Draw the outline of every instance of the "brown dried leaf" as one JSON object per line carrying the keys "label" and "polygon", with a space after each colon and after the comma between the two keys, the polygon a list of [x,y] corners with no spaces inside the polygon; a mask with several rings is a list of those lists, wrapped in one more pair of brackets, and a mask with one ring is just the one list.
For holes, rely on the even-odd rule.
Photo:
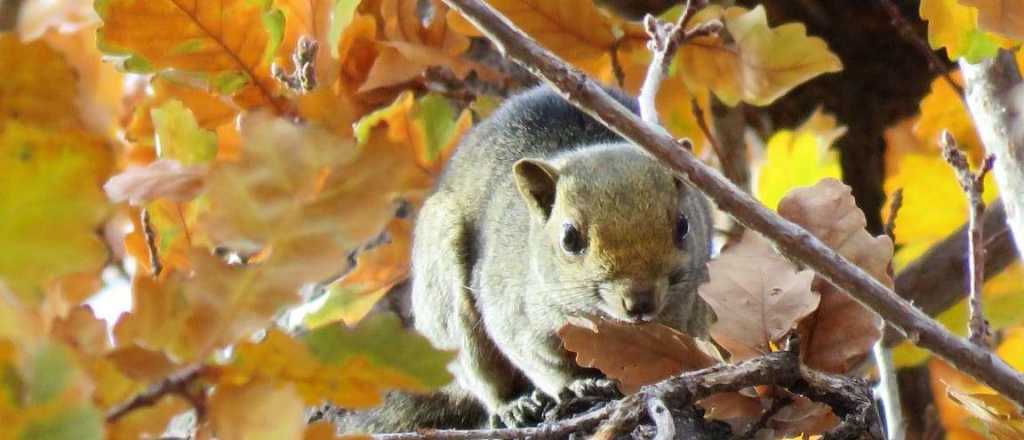
{"label": "brown dried leaf", "polygon": [[796,326],[797,322],[812,313],[819,304],[819,295],[810,289],[814,273],[808,270],[798,272],[793,264],[773,250],[769,242],[757,234],[747,232],[737,244],[727,249],[716,259],[708,263],[711,281],[699,287],[699,293],[717,313],[718,320],[711,328],[712,337],[732,354],[731,362],[748,359],[770,351],[771,344],[777,342]]}
{"label": "brown dried leaf", "polygon": [[698,340],[664,325],[655,323],[638,325],[606,320],[591,320],[573,317],[558,333],[566,349],[576,354],[576,361],[579,366],[597,368],[607,376],[619,381],[619,388],[625,393],[633,393],[643,385],[652,384],[682,372],[705,368],[719,363],[720,357],[713,345],[706,341]]}
{"label": "brown dried leaf", "polygon": [[203,181],[207,170],[206,166],[185,166],[173,159],[160,159],[142,167],[131,167],[123,172],[112,177],[104,184],[104,189],[111,200],[115,202],[127,201],[134,206],[140,206],[160,198],[164,198],[177,202],[187,202],[196,197],[203,187]]}
{"label": "brown dried leaf", "polygon": [[[795,189],[779,203],[779,215],[799,224],[852,262],[858,265],[884,284],[891,287],[894,283],[886,271],[893,254],[893,242],[886,236],[873,237],[865,231],[866,219],[855,203],[849,187],[834,179],[825,179],[812,187]],[[802,356],[805,363],[813,368],[832,373],[844,373],[866,356],[881,335],[881,320],[871,311],[820,277],[816,277],[812,287],[822,295],[821,306],[810,318],[801,323]]]}

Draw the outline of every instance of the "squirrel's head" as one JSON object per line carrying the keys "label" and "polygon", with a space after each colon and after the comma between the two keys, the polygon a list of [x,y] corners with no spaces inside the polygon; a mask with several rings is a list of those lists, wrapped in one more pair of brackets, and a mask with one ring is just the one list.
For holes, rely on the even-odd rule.
{"label": "squirrel's head", "polygon": [[667,168],[629,144],[589,146],[584,152],[572,151],[549,161],[522,159],[514,165],[515,182],[531,216],[530,240],[531,272],[543,282],[540,294],[547,295],[542,301],[565,308],[571,313],[597,313],[622,321],[640,322],[656,320],[674,295],[690,294],[706,275],[705,263],[709,254],[710,221],[704,199],[693,187],[675,177]]}

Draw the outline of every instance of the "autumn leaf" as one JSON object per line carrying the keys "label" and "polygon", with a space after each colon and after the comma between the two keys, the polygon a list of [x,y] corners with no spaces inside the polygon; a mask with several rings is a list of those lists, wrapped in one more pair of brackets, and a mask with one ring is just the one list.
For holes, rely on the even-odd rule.
{"label": "autumn leaf", "polygon": [[[126,126],[126,135],[130,141],[153,144],[155,148],[157,130],[154,124],[153,111],[166,106],[173,101],[180,104],[170,104],[171,113],[190,127],[197,126],[204,130],[212,130],[231,121],[238,112],[237,108],[214,94],[203,89],[180,83],[165,75],[155,75],[150,84],[151,92],[133,108],[130,121]],[[204,131],[189,130],[184,133],[204,133]],[[200,139],[210,136],[197,135]]]}
{"label": "autumn leaf", "polygon": [[142,206],[159,198],[164,198],[177,202],[185,202],[194,199],[202,189],[206,168],[195,166],[184,166],[175,159],[161,159],[143,167],[133,167],[111,178],[103,185],[109,199],[115,202],[127,201],[134,206]]}
{"label": "autumn leaf", "polygon": [[388,139],[397,142],[410,142],[413,148],[417,165],[428,169],[434,174],[440,174],[441,167],[453,152],[458,142],[471,126],[471,114],[465,110],[456,115],[456,109],[447,99],[440,95],[431,93],[416,100],[412,93],[407,92],[400,95],[393,103],[366,116],[355,125],[355,135],[360,144],[366,143],[369,139],[373,129],[382,122],[386,122]]}
{"label": "autumn leaf", "polygon": [[977,20],[981,28],[1007,36],[1016,40],[1024,40],[1024,2],[1017,0],[958,0],[963,5],[976,7],[978,15]]}
{"label": "autumn leaf", "polygon": [[756,105],[767,105],[793,88],[818,75],[841,70],[842,64],[838,57],[831,53],[824,41],[816,37],[808,37],[803,23],[791,23],[773,28],[769,28],[764,7],[760,5],[751,10],[735,6],[725,9],[715,6],[707,7],[692,18],[694,25],[715,18],[721,19],[732,38],[733,43],[726,43],[718,36],[697,38],[681,47],[677,56],[677,70],[691,90],[709,89],[726,104],[733,106],[741,101]]}
{"label": "autumn leaf", "polygon": [[267,8],[264,3],[245,0],[229,0],[222,2],[202,2],[178,0],[98,0],[95,7],[104,24],[98,31],[100,47],[108,54],[127,57],[123,65],[128,71],[144,72],[152,70],[175,69],[202,75],[207,83],[222,94],[235,96],[237,102],[246,107],[270,106],[281,112],[282,104],[276,100],[277,85],[270,75],[269,64],[283,37],[283,17],[279,10]]}
{"label": "autumn leaf", "polygon": [[708,263],[710,282],[699,287],[698,293],[714,310],[718,319],[711,329],[712,338],[732,354],[730,361],[735,363],[771,351],[771,346],[796,327],[797,322],[814,311],[819,302],[819,295],[811,290],[811,283],[814,273],[808,270],[798,271],[794,265],[774,251],[768,241],[749,231],[738,243],[727,249],[716,259]]}
{"label": "autumn leaf", "polygon": [[0,124],[0,195],[0,218],[4,219],[0,226],[0,275],[19,296],[34,302],[42,297],[41,283],[66,274],[98,270],[106,259],[106,251],[95,230],[108,213],[108,206],[100,186],[109,172],[111,153],[105,144],[92,136],[76,130],[52,131],[39,127],[9,120]]}
{"label": "autumn leaf", "polygon": [[[592,0],[568,0],[555,2],[540,0],[495,0],[487,3],[513,22],[528,35],[536,39],[540,44],[568,62],[576,65],[586,71],[593,73],[607,63],[610,51],[616,42],[615,32],[611,20],[598,9]],[[454,28],[465,35],[480,35],[479,31],[457,12],[453,11],[449,15],[457,18],[452,19]]]}
{"label": "autumn leaf", "polygon": [[928,40],[932,48],[936,49],[945,48],[948,56],[952,61],[962,57],[971,63],[975,63],[994,56],[999,48],[1011,48],[1015,44],[1010,40],[981,30],[978,26],[978,9],[965,5],[969,2],[965,0],[922,0],[920,4],[920,16],[928,22]]}
{"label": "autumn leaf", "polygon": [[151,406],[146,407],[130,412],[112,424],[108,425],[108,440],[134,440],[146,438],[160,438],[164,433],[168,424],[174,416],[181,414],[191,408],[190,404],[178,396],[168,395],[161,398]]}
{"label": "autumn leaf", "polygon": [[4,120],[16,120],[46,127],[61,128],[79,126],[78,110],[75,103],[77,93],[75,72],[60,53],[51,48],[42,40],[23,45],[14,34],[0,34],[0,53],[4,53],[5,57],[0,57],[0,74],[4,79],[0,84],[0,123]]}
{"label": "autumn leaf", "polygon": [[829,177],[839,178],[842,173],[836,152],[830,149],[832,144],[845,133],[847,127],[837,124],[835,118],[822,112],[819,107],[797,130],[780,130],[770,137],[764,153],[764,161],[758,169],[755,192],[757,197],[764,205],[774,208],[790,190],[798,187],[812,185],[822,179]]}
{"label": "autumn leaf", "polygon": [[327,326],[314,330],[299,340],[272,329],[263,340],[257,343],[245,343],[240,345],[231,363],[222,369],[221,382],[239,384],[262,378],[294,384],[308,405],[318,404],[326,399],[338,405],[349,408],[365,408],[380,404],[384,392],[390,389],[399,389],[422,393],[436,389],[452,380],[445,366],[454,357],[449,353],[436,351],[425,338],[404,328],[394,315],[375,315],[362,322],[359,326],[351,330],[338,326]]}
{"label": "autumn leaf", "polygon": [[266,381],[255,381],[241,386],[218,384],[210,398],[209,408],[211,422],[218,438],[225,440],[277,440],[302,439],[305,425],[302,399],[291,384]]}
{"label": "autumn leaf", "polygon": [[[849,187],[834,179],[825,179],[814,186],[794,190],[779,203],[779,215],[800,225],[847,259],[863,269],[883,284],[892,287],[893,281],[887,270],[893,255],[893,243],[888,236],[874,237],[865,230],[867,222],[863,212],[857,207]],[[800,324],[803,361],[809,366],[826,372],[845,373],[866,357],[881,336],[882,322],[874,313],[820,276],[816,276],[811,288],[821,294],[821,302],[817,310]]]}
{"label": "autumn leaf", "polygon": [[576,354],[575,362],[583,368],[597,368],[608,377],[618,381],[620,390],[626,393],[634,393],[642,386],[652,384],[682,372],[696,370],[712,366],[720,362],[721,358],[715,347],[710,342],[695,339],[670,327],[658,323],[635,325],[600,319],[575,318],[559,329],[558,333],[566,350]]}
{"label": "autumn leaf", "polygon": [[998,394],[980,393],[966,393],[951,387],[947,389],[947,396],[956,403],[964,408],[971,414],[981,420],[986,431],[997,440],[1012,440],[1024,437],[1024,416],[1015,404]]}
{"label": "autumn leaf", "polygon": [[359,322],[372,308],[376,302],[386,294],[398,283],[408,279],[411,261],[412,223],[407,219],[396,218],[390,222],[383,238],[386,242],[360,252],[356,260],[356,266],[340,280],[329,287],[323,305],[305,318],[306,325],[313,328],[339,321],[351,326]]}

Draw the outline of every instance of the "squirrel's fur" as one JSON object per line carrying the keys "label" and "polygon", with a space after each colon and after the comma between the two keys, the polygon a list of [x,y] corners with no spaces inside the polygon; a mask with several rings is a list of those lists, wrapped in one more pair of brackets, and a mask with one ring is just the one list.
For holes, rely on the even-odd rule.
{"label": "squirrel's fur", "polygon": [[[379,431],[398,431],[421,427],[471,427],[485,423],[484,413],[514,422],[514,401],[535,388],[555,399],[576,380],[593,378],[597,372],[578,367],[555,333],[572,315],[595,316],[628,321],[656,321],[703,338],[715,316],[696,293],[696,286],[705,280],[712,224],[705,199],[698,191],[674,177],[667,168],[542,86],[507,100],[495,113],[468,133],[450,161],[436,188],[419,213],[413,238],[412,304],[415,327],[439,348],[460,352],[452,367],[456,381],[436,396],[409,396],[392,393],[381,414],[361,428]],[[680,215],[689,229],[682,241],[673,239],[680,231]],[[632,99],[616,96],[623,104],[635,109]],[[579,240],[565,237],[576,230]],[[581,247],[578,255],[565,249]]]}

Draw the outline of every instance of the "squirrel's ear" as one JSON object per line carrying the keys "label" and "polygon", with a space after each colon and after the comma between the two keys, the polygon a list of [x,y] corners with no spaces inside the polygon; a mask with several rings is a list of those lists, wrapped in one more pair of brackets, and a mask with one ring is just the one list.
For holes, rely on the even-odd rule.
{"label": "squirrel's ear", "polygon": [[558,171],[551,165],[543,161],[531,159],[522,159],[515,163],[513,170],[517,188],[527,204],[531,212],[545,220],[550,217],[555,199]]}

